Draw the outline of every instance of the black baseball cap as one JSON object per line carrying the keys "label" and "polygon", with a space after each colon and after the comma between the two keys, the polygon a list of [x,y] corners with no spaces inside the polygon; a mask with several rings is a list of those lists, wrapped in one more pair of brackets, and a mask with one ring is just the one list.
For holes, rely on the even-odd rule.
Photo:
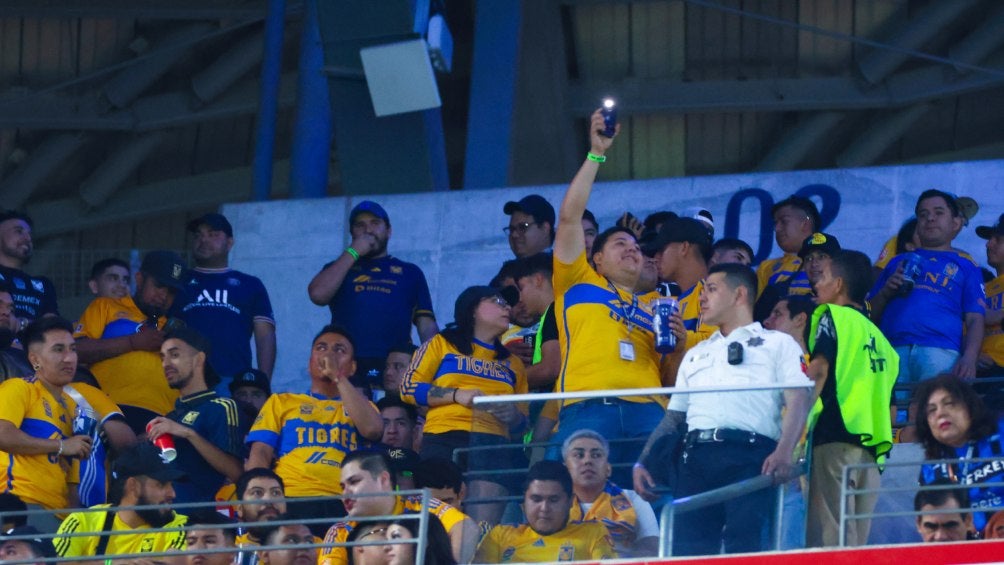
{"label": "black baseball cap", "polygon": [[368,213],[384,221],[389,227],[390,223],[389,216],[382,206],[375,202],[368,200],[363,200],[351,210],[349,218],[349,225],[353,224],[358,215],[364,213]]}
{"label": "black baseball cap", "polygon": [[256,369],[250,368],[235,376],[228,388],[233,396],[237,388],[249,386],[257,388],[265,392],[266,395],[271,395],[270,381],[265,373]]}
{"label": "black baseball cap", "polygon": [[217,213],[208,213],[188,222],[186,227],[188,232],[196,232],[200,226],[205,225],[209,226],[212,230],[221,231],[225,233],[228,237],[233,237],[233,231],[232,226],[224,215]]}
{"label": "black baseball cap", "polygon": [[155,278],[161,284],[180,291],[187,281],[188,272],[184,261],[176,252],[164,250],[155,250],[147,253],[144,257],[140,267],[140,271]]}
{"label": "black baseball cap", "polygon": [[503,210],[506,215],[511,215],[517,211],[525,213],[533,217],[536,223],[541,223],[548,222],[553,228],[555,224],[555,211],[552,205],[545,199],[541,196],[536,194],[531,194],[517,201],[508,201],[504,206]]}
{"label": "black baseball cap", "polygon": [[146,476],[162,482],[187,480],[188,475],[179,469],[172,463],[166,462],[162,459],[158,448],[148,441],[141,441],[121,453],[113,463],[111,475],[114,480],[124,480],[129,477],[140,476]]}
{"label": "black baseball cap", "polygon": [[1004,235],[1004,214],[1001,214],[996,224],[989,226],[979,226],[975,228],[976,233],[980,238],[988,240],[995,236]]}
{"label": "black baseball cap", "polygon": [[206,354],[207,359],[204,365],[204,373],[206,384],[209,388],[214,388],[222,379],[207,360],[211,353],[212,349],[210,340],[202,333],[190,327],[185,326],[174,329],[167,333],[164,339],[177,339],[184,342],[196,350]]}
{"label": "black baseball cap", "polygon": [[660,228],[657,235],[652,243],[654,247],[661,251],[667,244],[678,242],[687,242],[705,246],[710,250],[713,241],[706,224],[699,220],[687,217],[677,217],[665,221]]}
{"label": "black baseball cap", "polygon": [[[39,530],[33,526],[29,525],[24,525],[12,528],[6,531],[0,538],[0,544],[10,541],[21,541],[31,546],[36,556],[44,558],[53,558],[57,557],[52,540],[48,539],[43,539]],[[11,539],[13,538],[23,538],[21,539]]]}
{"label": "black baseball cap", "polygon": [[841,247],[836,237],[832,235],[820,232],[816,232],[805,239],[798,253],[799,258],[803,258],[810,253],[814,251],[819,251],[833,257],[837,252],[841,251]]}
{"label": "black baseball cap", "polygon": [[392,469],[395,475],[413,476],[418,465],[421,460],[419,455],[415,451],[405,448],[391,448],[387,450]]}

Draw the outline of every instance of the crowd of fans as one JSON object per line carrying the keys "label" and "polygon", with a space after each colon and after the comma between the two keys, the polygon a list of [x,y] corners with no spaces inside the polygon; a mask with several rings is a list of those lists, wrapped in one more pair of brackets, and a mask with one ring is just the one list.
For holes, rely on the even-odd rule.
{"label": "crowd of fans", "polygon": [[[919,195],[914,217],[889,241],[876,264],[824,231],[814,202],[795,195],[772,209],[780,255],[752,268],[753,249],[739,239],[715,239],[714,218],[704,209],[659,212],[641,221],[629,213],[604,230],[586,208],[597,172],[612,144],[599,113],[592,116],[589,153],[556,210],[536,194],[503,206],[513,256],[487,284],[468,287],[456,299],[452,322],[440,327],[421,268],[388,255],[392,219],[378,203],[364,200],[350,214],[351,245],[318,272],[307,289],[311,302],[330,309],[332,321],[315,335],[307,362],[311,382],[300,392],[272,393],[271,376],[276,355],[275,324],[267,290],[258,278],[228,267],[234,232],[225,216],[209,213],[189,223],[193,268],[171,251],[149,251],[134,275],[122,260],[95,263],[88,286],[96,296],[74,325],[60,317],[54,287],[47,279],[25,273],[32,251],[31,218],[13,210],[0,215],[0,446],[3,560],[152,553],[160,563],[414,563],[421,512],[430,514],[425,563],[591,560],[655,555],[661,495],[688,496],[761,475],[772,476],[805,511],[806,521],[785,534],[793,548],[867,544],[870,520],[852,520],[839,540],[841,511],[867,516],[875,507],[880,471],[895,441],[919,441],[926,455],[915,505],[918,535],[926,542],[1000,536],[1004,447],[997,377],[1004,377],[1004,220],[976,228],[996,277],[952,242],[978,210],[975,201],[930,188]],[[673,552],[692,555],[765,550],[773,516],[772,496],[765,489],[675,519]],[[664,387],[740,389],[663,397],[644,394],[481,404],[488,396]],[[676,298],[669,320],[654,314],[655,300]],[[860,493],[841,500],[845,466]],[[675,339],[675,349],[657,352],[656,333]],[[432,499],[396,495],[396,491],[429,488]],[[218,509],[177,506],[217,502]],[[804,481],[796,470],[811,460]]]}

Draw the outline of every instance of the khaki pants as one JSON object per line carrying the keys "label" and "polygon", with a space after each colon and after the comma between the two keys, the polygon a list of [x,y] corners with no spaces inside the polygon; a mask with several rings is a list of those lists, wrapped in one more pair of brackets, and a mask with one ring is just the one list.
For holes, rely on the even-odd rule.
{"label": "khaki pants", "polygon": [[[806,545],[810,547],[839,546],[839,528],[841,484],[844,467],[848,465],[865,464],[874,464],[875,460],[869,452],[862,447],[845,443],[829,443],[813,448],[807,514]],[[877,489],[881,481],[877,468],[853,469],[848,476],[848,488],[861,489]],[[870,519],[853,519],[846,522],[846,546],[866,545],[870,528]],[[877,493],[848,495],[846,510],[848,516],[872,513],[875,508]]]}

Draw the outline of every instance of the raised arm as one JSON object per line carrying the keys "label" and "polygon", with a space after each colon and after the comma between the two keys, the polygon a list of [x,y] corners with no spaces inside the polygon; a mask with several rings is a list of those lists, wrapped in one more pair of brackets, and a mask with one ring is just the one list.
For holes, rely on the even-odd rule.
{"label": "raised arm", "polygon": [[[565,194],[560,208],[554,246],[554,257],[563,263],[572,263],[585,249],[584,231],[580,223],[601,163],[587,158],[571,182]],[[602,113],[598,110],[591,115],[589,136],[590,144],[590,153],[598,157],[604,157],[614,138],[608,138],[598,133],[604,129]],[[617,124],[618,133],[621,125]]]}

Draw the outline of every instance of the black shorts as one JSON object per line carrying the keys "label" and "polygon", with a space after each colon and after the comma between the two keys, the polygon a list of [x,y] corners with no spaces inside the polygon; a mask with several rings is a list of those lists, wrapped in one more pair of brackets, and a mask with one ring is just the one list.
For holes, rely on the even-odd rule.
{"label": "black shorts", "polygon": [[[463,431],[451,431],[442,433],[423,435],[420,456],[423,460],[434,457],[446,458],[455,461],[463,471],[467,480],[483,480],[501,484],[511,492],[516,492],[520,488],[527,469],[527,463],[521,443],[498,435]],[[460,451],[455,458],[453,453],[459,448],[476,448],[469,451]]]}

